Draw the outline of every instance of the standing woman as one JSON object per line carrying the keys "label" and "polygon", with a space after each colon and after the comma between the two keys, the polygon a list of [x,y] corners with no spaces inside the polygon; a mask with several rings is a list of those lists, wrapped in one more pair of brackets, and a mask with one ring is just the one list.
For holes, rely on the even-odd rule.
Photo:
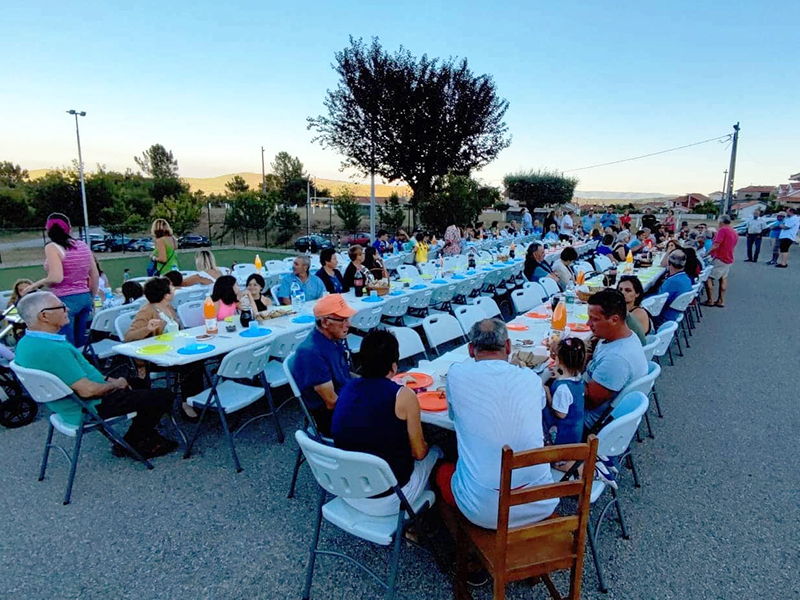
{"label": "standing woman", "polygon": [[667,235],[672,236],[675,232],[675,219],[674,212],[671,208],[668,212],[668,214],[663,221],[663,225]]}
{"label": "standing woman", "polygon": [[157,271],[154,275],[161,275],[175,268],[178,269],[178,262],[176,253],[177,243],[170,225],[165,219],[156,219],[151,226],[151,234],[154,240],[155,251],[152,257]]}
{"label": "standing woman", "polygon": [[558,228],[558,223],[556,219],[555,212],[553,209],[547,215],[544,221],[543,227],[543,231],[546,233],[550,231],[550,225],[556,225],[556,228]]}
{"label": "standing woman", "polygon": [[446,256],[455,256],[461,254],[461,231],[454,221],[452,224],[447,227],[444,236],[444,241],[445,245],[442,253]]}
{"label": "standing woman", "polygon": [[97,294],[99,275],[91,250],[84,242],[70,236],[71,225],[68,217],[60,213],[52,213],[48,218],[46,224],[46,232],[51,241],[45,247],[46,260],[44,266],[47,273],[46,277],[34,283],[25,290],[26,294],[45,286],[62,300],[69,314],[69,322],[60,332],[74,346],[81,348],[85,345],[87,324],[93,305],[92,299]]}

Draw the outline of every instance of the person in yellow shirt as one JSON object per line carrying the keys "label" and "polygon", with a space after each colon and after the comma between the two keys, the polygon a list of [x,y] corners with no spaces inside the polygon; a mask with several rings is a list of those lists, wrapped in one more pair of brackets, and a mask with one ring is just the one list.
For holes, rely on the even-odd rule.
{"label": "person in yellow shirt", "polygon": [[428,258],[428,253],[429,247],[428,240],[428,236],[421,233],[417,233],[416,237],[417,243],[415,249],[415,262],[419,264],[427,262]]}

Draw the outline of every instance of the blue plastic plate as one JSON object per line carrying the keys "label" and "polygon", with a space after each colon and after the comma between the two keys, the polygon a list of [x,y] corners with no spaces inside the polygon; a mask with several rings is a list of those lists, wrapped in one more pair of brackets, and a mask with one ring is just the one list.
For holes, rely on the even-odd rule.
{"label": "blue plastic plate", "polygon": [[475,275],[476,273],[476,271],[474,270],[468,270],[467,272],[466,270],[466,275]]}
{"label": "blue plastic plate", "polygon": [[452,277],[452,279],[460,280],[465,279],[465,276],[458,274],[454,274]]}
{"label": "blue plastic plate", "polygon": [[483,270],[485,271],[489,271],[493,270],[493,267],[483,267],[482,271]]}
{"label": "blue plastic plate", "polygon": [[238,334],[242,337],[249,338],[262,337],[271,334],[271,329],[259,327],[255,329],[248,329],[241,332]]}
{"label": "blue plastic plate", "polygon": [[376,296],[371,296],[363,298],[363,301],[366,302],[375,303],[383,301],[382,297]]}
{"label": "blue plastic plate", "polygon": [[215,349],[215,346],[211,344],[199,343],[194,343],[178,349],[177,353],[184,355],[194,355],[206,353],[211,351]]}
{"label": "blue plastic plate", "polygon": [[442,279],[436,279],[431,282],[431,283],[438,284],[446,284],[447,282],[446,280]]}
{"label": "blue plastic plate", "polygon": [[426,288],[427,287],[423,284],[417,284],[415,285],[410,287],[410,289],[417,290]]}
{"label": "blue plastic plate", "polygon": [[388,294],[391,296],[397,296],[402,295],[405,293],[401,290],[395,290],[391,292]]}
{"label": "blue plastic plate", "polygon": [[293,323],[303,324],[315,322],[315,318],[310,315],[301,315],[292,319]]}

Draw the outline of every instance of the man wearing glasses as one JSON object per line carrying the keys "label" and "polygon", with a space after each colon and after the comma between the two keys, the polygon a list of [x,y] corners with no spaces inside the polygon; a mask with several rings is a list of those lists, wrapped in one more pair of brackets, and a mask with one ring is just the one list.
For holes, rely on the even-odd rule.
{"label": "man wearing glasses", "polygon": [[291,369],[299,390],[309,411],[314,418],[320,434],[329,436],[333,412],[338,396],[339,390],[352,378],[349,354],[345,340],[349,331],[350,319],[356,312],[346,302],[341,294],[331,294],[319,300],[314,307],[316,326],[313,332],[298,346]]}
{"label": "man wearing glasses", "polygon": [[[17,346],[16,361],[20,366],[43,371],[56,376],[97,411],[102,419],[137,412],[123,440],[147,459],[170,453],[178,444],[161,436],[155,429],[161,418],[170,408],[172,399],[169,391],[164,389],[132,389],[125,378],[106,378],[84,358],[80,351],[58,333],[69,321],[68,309],[59,298],[50,292],[36,292],[23,297],[17,305],[19,314],[27,326],[27,331]],[[78,427],[85,417],[79,403],[70,397],[48,403],[49,408],[60,415],[65,422]],[[128,452],[116,443],[112,451],[118,456],[124,456]]]}

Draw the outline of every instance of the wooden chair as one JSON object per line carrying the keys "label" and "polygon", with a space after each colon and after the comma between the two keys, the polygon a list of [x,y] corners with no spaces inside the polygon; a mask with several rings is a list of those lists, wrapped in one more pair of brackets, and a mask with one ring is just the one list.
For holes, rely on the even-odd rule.
{"label": "wooden chair", "polygon": [[[502,457],[497,531],[476,527],[452,507],[441,505],[444,521],[456,539],[457,553],[457,568],[455,594],[457,600],[472,598],[467,585],[468,561],[470,549],[475,553],[492,576],[494,584],[493,600],[504,600],[507,583],[532,578],[537,582],[543,582],[554,599],[564,600],[548,575],[555,570],[571,569],[570,590],[567,599],[579,600],[580,596],[586,533],[589,520],[590,500],[598,442],[596,436],[590,435],[587,443],[565,445],[515,452],[507,445],[503,447]],[[584,465],[582,479],[511,490],[512,470],[559,461],[582,461]],[[577,496],[577,510],[575,515],[555,516],[527,526],[509,528],[509,507],[550,499]]]}

